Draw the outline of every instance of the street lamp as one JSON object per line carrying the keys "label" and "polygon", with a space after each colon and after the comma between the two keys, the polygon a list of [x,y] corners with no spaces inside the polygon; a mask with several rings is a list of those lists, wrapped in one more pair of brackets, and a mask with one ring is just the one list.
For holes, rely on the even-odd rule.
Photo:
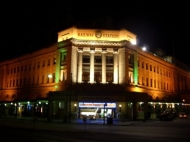
{"label": "street lamp", "polygon": [[121,109],[122,105],[120,103],[119,108],[120,108],[119,110],[121,113]]}

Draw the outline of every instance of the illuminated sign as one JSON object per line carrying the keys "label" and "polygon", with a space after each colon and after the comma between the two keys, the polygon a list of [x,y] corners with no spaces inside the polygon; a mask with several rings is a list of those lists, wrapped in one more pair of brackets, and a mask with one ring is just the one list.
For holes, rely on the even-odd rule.
{"label": "illuminated sign", "polygon": [[117,38],[120,36],[118,34],[112,33],[102,33],[99,31],[95,32],[97,33],[83,32],[78,32],[78,37],[93,37],[102,38],[100,37],[107,38]]}
{"label": "illuminated sign", "polygon": [[93,107],[98,108],[104,108],[104,104],[105,106],[105,108],[116,108],[116,103],[95,103],[83,102],[79,102],[79,107],[82,107],[80,108],[84,107],[88,107],[93,108]]}

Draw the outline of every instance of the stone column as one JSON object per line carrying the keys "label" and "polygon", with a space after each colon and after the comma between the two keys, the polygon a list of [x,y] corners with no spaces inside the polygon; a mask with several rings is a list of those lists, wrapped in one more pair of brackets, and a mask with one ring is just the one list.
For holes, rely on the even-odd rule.
{"label": "stone column", "polygon": [[96,49],[92,48],[90,50],[90,83],[94,83],[94,56],[95,50]]}
{"label": "stone column", "polygon": [[105,84],[106,82],[106,53],[107,53],[106,49],[103,48],[102,51],[102,83]]}
{"label": "stone column", "polygon": [[114,84],[117,84],[118,82],[118,50],[116,47],[113,52],[114,56],[114,66],[113,64],[114,70],[114,82],[113,80]]}
{"label": "stone column", "polygon": [[78,83],[82,83],[82,62],[83,64],[82,60],[83,54],[83,49],[82,48],[78,48]]}

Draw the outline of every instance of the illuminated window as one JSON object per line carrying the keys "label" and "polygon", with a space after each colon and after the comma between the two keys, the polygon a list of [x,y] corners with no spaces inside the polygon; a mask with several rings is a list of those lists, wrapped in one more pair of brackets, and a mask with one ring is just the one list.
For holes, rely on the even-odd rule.
{"label": "illuminated window", "polygon": [[53,64],[56,64],[56,57],[54,57],[53,60]]}

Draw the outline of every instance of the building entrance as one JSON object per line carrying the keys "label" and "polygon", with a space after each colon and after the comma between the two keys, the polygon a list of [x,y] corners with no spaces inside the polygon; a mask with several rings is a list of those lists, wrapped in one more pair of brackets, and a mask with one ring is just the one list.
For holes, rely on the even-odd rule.
{"label": "building entrance", "polygon": [[90,119],[99,119],[109,117],[114,117],[115,115],[115,113],[116,103],[101,103],[93,102],[95,103],[87,102],[79,102],[79,112],[80,118],[82,118],[86,116],[87,117]]}

